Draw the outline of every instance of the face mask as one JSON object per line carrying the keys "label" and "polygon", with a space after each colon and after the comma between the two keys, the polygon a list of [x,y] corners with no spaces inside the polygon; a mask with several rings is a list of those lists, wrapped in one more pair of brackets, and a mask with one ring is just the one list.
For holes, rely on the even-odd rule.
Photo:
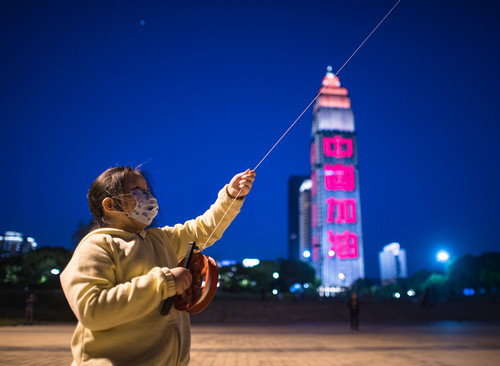
{"label": "face mask", "polygon": [[135,207],[128,215],[129,217],[134,219],[146,225],[150,225],[153,220],[158,213],[159,207],[157,201],[151,193],[137,189],[130,192],[135,198],[137,203]]}

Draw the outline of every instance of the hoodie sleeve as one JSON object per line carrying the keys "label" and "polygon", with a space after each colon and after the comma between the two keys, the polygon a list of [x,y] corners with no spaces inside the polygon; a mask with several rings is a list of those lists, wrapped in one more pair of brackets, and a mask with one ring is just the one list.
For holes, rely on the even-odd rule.
{"label": "hoodie sleeve", "polygon": [[189,242],[194,241],[201,250],[211,245],[221,238],[224,232],[240,211],[245,199],[232,199],[227,193],[227,185],[219,191],[217,200],[203,215],[199,216],[195,219],[187,221],[183,224],[178,224],[172,227],[166,227],[162,228],[175,249],[178,259],[184,258]]}
{"label": "hoodie sleeve", "polygon": [[135,320],[156,309],[161,301],[176,294],[174,279],[168,268],[154,267],[145,274],[133,278],[128,282],[116,284],[115,267],[112,250],[110,244],[112,238],[108,235],[93,235],[79,245],[72,258],[60,277],[63,290],[71,308],[79,321],[86,327],[92,330],[105,330]]}

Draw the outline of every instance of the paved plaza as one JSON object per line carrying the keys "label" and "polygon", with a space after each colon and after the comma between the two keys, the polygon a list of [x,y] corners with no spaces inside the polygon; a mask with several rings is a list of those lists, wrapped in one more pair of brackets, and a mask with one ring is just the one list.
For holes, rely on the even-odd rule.
{"label": "paved plaza", "polygon": [[[192,361],[190,366],[258,366],[271,365],[275,366],[368,365],[496,365],[500,365],[500,324],[472,323],[454,323],[450,322],[421,325],[364,325],[359,332],[350,331],[345,324],[266,325],[252,326],[226,325],[222,326],[204,325],[193,325],[192,336]],[[0,327],[0,365],[36,365],[42,366],[71,365],[71,358],[69,344],[74,325],[43,325],[8,327]]]}

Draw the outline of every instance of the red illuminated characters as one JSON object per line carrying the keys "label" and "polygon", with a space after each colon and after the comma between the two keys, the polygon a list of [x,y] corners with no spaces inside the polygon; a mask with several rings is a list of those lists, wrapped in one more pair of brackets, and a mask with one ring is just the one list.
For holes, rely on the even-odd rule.
{"label": "red illuminated characters", "polygon": [[343,223],[356,223],[356,204],[355,199],[338,199],[331,197],[326,200],[327,206],[327,216],[326,223],[336,223],[338,224]]}
{"label": "red illuminated characters", "polygon": [[325,189],[332,191],[340,190],[347,191],[353,191],[355,186],[354,171],[353,166],[345,166],[341,164],[330,165],[326,164],[324,168]]}
{"label": "red illuminated characters", "polygon": [[334,233],[331,229],[328,232],[328,239],[331,245],[330,250],[333,250],[336,256],[340,259],[351,259],[358,258],[358,238],[356,234],[346,231],[343,233]]}
{"label": "red illuminated characters", "polygon": [[339,136],[333,137],[323,137],[323,149],[325,156],[329,157],[342,158],[348,158],[352,157],[353,153],[353,148],[352,139],[348,138],[343,138]]}

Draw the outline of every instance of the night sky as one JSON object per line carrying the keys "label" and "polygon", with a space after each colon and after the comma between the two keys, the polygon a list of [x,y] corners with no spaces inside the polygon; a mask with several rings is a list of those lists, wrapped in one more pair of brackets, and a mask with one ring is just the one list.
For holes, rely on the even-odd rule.
{"label": "night sky", "polygon": [[[218,191],[235,173],[254,167],[315,96],[329,64],[337,71],[397,0],[223,1],[43,1],[1,0],[0,5],[0,142],[2,203],[0,217],[0,233],[10,229],[35,238],[40,246],[62,246],[73,249],[72,236],[79,223],[90,220],[86,195],[92,181],[109,166],[141,164],[152,174],[160,207],[159,224],[172,225],[200,215],[215,199]],[[499,250],[498,231],[500,136],[498,57],[500,32],[499,1],[469,1],[403,0],[338,76],[351,95],[359,146],[361,202],[366,272],[369,277],[378,277],[378,251],[394,240],[407,250],[409,273],[436,267],[435,256],[438,249],[448,249],[453,257]],[[268,259],[287,258],[287,182],[291,175],[310,174],[309,149],[312,113],[310,109],[257,170],[257,181],[241,213],[216,246],[206,251],[218,260],[252,258]]]}

